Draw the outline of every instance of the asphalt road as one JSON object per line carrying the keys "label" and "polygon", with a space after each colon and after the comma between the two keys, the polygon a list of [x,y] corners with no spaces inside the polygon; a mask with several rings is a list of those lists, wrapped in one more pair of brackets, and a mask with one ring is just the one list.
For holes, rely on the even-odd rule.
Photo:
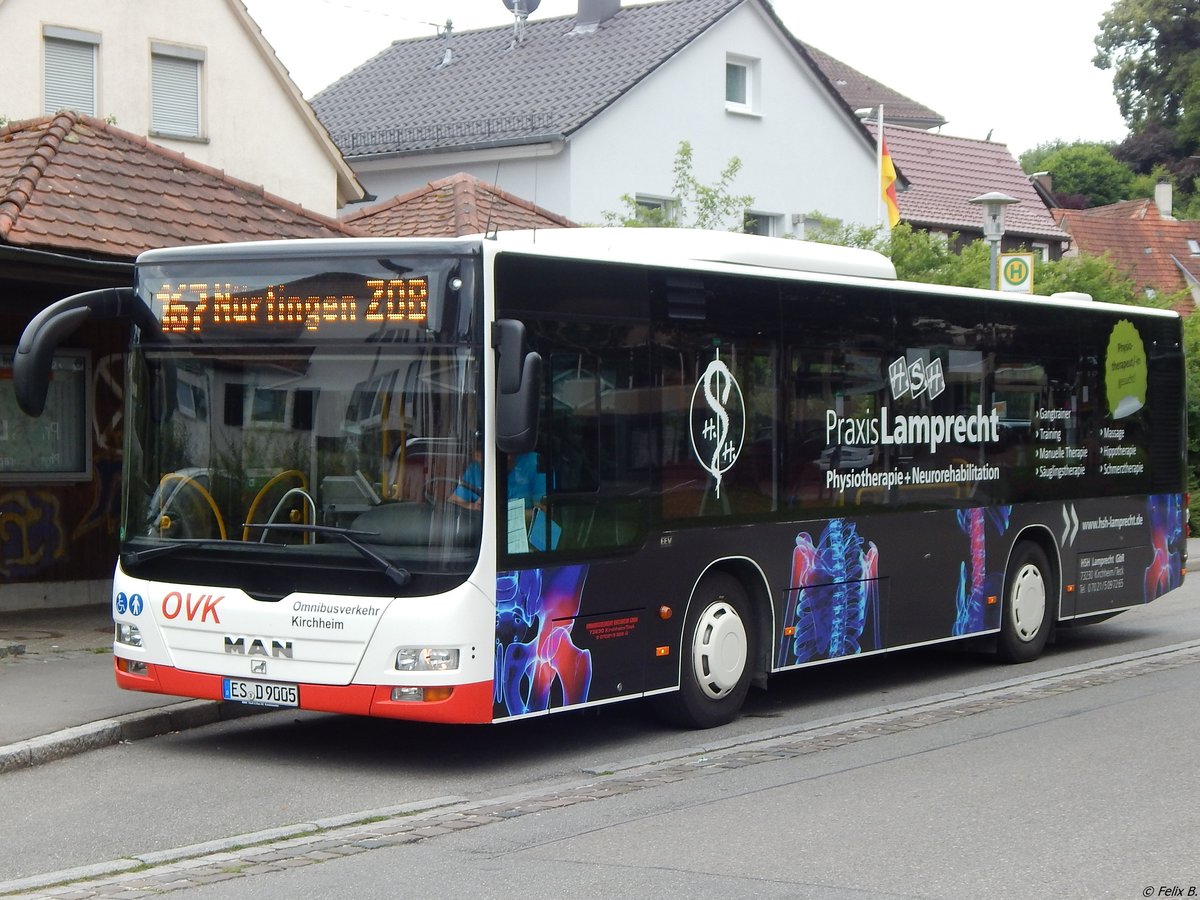
{"label": "asphalt road", "polygon": [[[703,733],[664,729],[639,706],[618,706],[494,728],[447,728],[280,712],[114,747],[0,777],[0,793],[10,814],[0,820],[0,883],[50,873],[93,876],[83,896],[118,896],[131,879],[165,878],[188,896],[384,896],[472,889],[473,896],[559,897],[582,888],[604,897],[693,894],[698,887],[733,897],[1143,896],[1147,887],[1200,887],[1200,801],[1194,767],[1200,700],[1193,688],[1200,660],[1200,579],[1152,605],[1096,626],[1066,632],[1039,662],[1019,667],[999,666],[977,651],[931,649],[823,667],[774,679],[769,693],[753,695],[745,716],[732,726]],[[122,868],[133,871],[111,884],[93,877]]]}

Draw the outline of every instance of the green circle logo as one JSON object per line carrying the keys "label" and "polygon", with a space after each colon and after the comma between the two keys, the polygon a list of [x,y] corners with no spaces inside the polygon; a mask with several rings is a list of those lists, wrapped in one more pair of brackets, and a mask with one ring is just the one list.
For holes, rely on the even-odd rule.
{"label": "green circle logo", "polygon": [[1110,413],[1114,419],[1124,418],[1140,410],[1145,405],[1147,386],[1147,359],[1143,342],[1135,326],[1129,320],[1120,320],[1114,327],[1108,343],[1105,364],[1105,380],[1107,400]]}
{"label": "green circle logo", "polygon": [[1020,285],[1024,283],[1028,278],[1030,273],[1029,268],[1024,259],[1016,258],[1008,261],[1004,267],[1004,275],[1005,279],[1009,284]]}

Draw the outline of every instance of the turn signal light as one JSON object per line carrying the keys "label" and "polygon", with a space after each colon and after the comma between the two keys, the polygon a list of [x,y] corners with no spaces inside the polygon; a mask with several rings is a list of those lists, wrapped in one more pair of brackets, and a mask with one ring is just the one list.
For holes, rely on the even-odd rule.
{"label": "turn signal light", "polygon": [[126,659],[118,657],[116,661],[116,666],[118,670],[124,673],[132,675],[148,675],[148,665],[144,662]]}
{"label": "turn signal light", "polygon": [[455,689],[451,686],[432,686],[430,687],[393,687],[391,693],[391,700],[397,702],[439,702],[449,700]]}

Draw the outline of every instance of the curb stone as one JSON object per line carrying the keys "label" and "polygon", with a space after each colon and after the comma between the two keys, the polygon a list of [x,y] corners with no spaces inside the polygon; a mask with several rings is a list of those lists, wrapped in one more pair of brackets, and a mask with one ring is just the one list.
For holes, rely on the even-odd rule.
{"label": "curb stone", "polygon": [[139,740],[173,732],[278,710],[203,700],[184,701],[159,708],[131,713],[65,729],[0,747],[0,774],[53,761],[127,741]]}
{"label": "curb stone", "polygon": [[18,894],[26,891],[51,888],[55,885],[122,876],[136,869],[167,866],[179,872],[204,868],[214,863],[242,860],[253,847],[264,844],[263,854],[278,846],[301,845],[316,838],[316,833],[357,825],[374,818],[393,819],[433,812],[443,812],[468,802],[468,798],[454,795],[433,798],[390,807],[289,825],[161,851],[145,853],[123,858],[0,883],[0,895]]}

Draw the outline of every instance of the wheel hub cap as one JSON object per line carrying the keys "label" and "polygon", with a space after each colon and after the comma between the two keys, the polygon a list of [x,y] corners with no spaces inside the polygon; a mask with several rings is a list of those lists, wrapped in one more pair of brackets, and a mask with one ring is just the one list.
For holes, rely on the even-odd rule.
{"label": "wheel hub cap", "polygon": [[1036,566],[1026,565],[1018,572],[1014,581],[1011,599],[1013,621],[1017,636],[1023,641],[1031,641],[1038,633],[1044,620],[1046,609],[1046,589],[1044,580],[1040,571]]}
{"label": "wheel hub cap", "polygon": [[737,685],[746,667],[748,642],[744,624],[733,607],[724,601],[720,600],[710,605],[700,617],[695,631],[693,659],[697,680],[704,693],[712,699],[719,699],[730,693]]}

